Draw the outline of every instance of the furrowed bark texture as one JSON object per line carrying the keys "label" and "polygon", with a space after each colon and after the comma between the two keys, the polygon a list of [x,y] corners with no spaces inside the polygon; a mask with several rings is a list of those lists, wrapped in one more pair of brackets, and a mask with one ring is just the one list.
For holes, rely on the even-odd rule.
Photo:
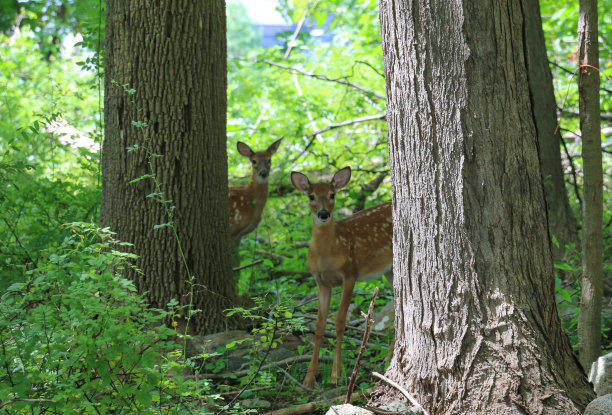
{"label": "furrowed bark texture", "polygon": [[[386,375],[406,387],[433,414],[495,413],[537,414],[546,413],[578,414],[594,395],[572,351],[557,314],[553,290],[553,270],[542,179],[537,150],[537,136],[528,79],[525,16],[521,1],[454,0],[449,2],[382,0],[380,4],[386,83],[394,206],[394,261],[397,340],[394,357]],[[391,392],[382,387],[377,402],[385,401]]]}
{"label": "furrowed bark texture", "polygon": [[[174,208],[173,218],[188,266],[195,277],[194,308],[203,310],[192,317],[192,326],[198,333],[218,331],[227,327],[222,311],[234,304],[234,285],[231,270],[228,217],[226,139],[226,52],[224,0],[213,0],[204,2],[174,1],[108,0],[107,5],[106,68],[105,81],[105,137],[102,162],[103,184],[101,223],[116,232],[119,239],[133,243],[133,252],[139,255],[137,266],[143,271],[125,270],[126,275],[135,281],[139,292],[146,292],[152,306],[163,308],[174,298],[183,306],[190,301],[188,278],[180,250],[170,227],[153,228],[169,221],[162,205],[149,196],[156,191],[152,179],[129,182],[150,172],[143,146],[160,157],[153,157],[154,170],[163,192],[163,197]],[[114,82],[135,89],[136,106],[130,102],[132,97]],[[141,120],[148,124],[145,135],[131,124]],[[139,145],[140,150],[129,152],[126,148]]]}
{"label": "furrowed bark texture", "polygon": [[525,15],[526,73],[529,87],[530,99],[532,105],[538,142],[538,149],[546,202],[550,234],[556,238],[558,245],[552,244],[553,257],[554,261],[562,261],[564,257],[566,244],[578,242],[577,224],[569,204],[561,160],[560,145],[560,131],[557,127],[558,123],[556,112],[556,104],[551,72],[549,67],[539,6],[539,2],[535,0],[523,0],[521,5]]}
{"label": "furrowed bark texture", "polygon": [[602,265],[602,255],[603,233],[602,229],[603,213],[603,185],[599,89],[600,83],[598,67],[599,58],[598,45],[598,16],[596,0],[580,0],[580,5],[578,34],[579,38],[579,65],[591,65],[581,67],[578,81],[579,93],[580,126],[582,137],[582,143],[584,174],[583,203],[582,275],[582,285],[580,315],[578,323],[579,351],[580,361],[587,372],[592,364],[601,354],[601,313],[603,296]]}

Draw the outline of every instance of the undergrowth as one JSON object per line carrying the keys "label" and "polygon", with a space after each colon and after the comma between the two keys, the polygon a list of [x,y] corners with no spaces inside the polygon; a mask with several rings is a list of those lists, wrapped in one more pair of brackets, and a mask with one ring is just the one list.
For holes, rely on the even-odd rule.
{"label": "undergrowth", "polygon": [[179,334],[161,323],[170,311],[149,308],[142,297],[136,294],[134,285],[120,276],[121,269],[130,265],[131,256],[116,249],[125,244],[113,239],[112,233],[89,224],[74,223],[66,226],[70,233],[58,247],[48,248],[48,260],[28,272],[26,281],[12,284],[0,298],[0,393],[1,409],[6,412],[27,414],[36,413],[179,413],[205,410],[207,404],[214,400],[210,380],[188,378],[182,374],[190,362],[183,360],[175,340]]}

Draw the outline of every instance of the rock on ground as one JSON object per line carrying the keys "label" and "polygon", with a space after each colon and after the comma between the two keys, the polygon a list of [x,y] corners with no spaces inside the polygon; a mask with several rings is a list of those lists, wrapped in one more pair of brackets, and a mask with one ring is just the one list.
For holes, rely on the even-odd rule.
{"label": "rock on ground", "polygon": [[373,415],[373,412],[350,404],[344,404],[338,405],[333,406],[327,411],[326,415]]}
{"label": "rock on ground", "polygon": [[600,357],[599,357],[597,361],[593,362],[589,374],[589,381],[594,384],[594,389],[598,397],[601,396],[612,393],[612,352],[605,355]]}
{"label": "rock on ground", "polygon": [[[395,401],[386,406],[383,406],[379,409],[386,411],[390,411],[395,413],[399,413],[403,415],[423,415],[422,407],[414,406],[410,406],[407,402],[401,401]],[[348,404],[332,406],[325,415],[370,415],[375,414],[371,411],[363,408]]]}
{"label": "rock on ground", "polygon": [[597,398],[587,405],[585,410],[584,415],[608,415],[612,414],[612,394],[607,394]]}

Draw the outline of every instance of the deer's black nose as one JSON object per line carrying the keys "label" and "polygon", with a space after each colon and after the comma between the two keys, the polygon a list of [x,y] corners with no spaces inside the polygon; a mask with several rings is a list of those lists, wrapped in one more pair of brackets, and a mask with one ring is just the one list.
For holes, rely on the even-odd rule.
{"label": "deer's black nose", "polygon": [[330,215],[329,211],[325,210],[322,210],[318,212],[318,216],[321,220],[325,220],[329,219]]}

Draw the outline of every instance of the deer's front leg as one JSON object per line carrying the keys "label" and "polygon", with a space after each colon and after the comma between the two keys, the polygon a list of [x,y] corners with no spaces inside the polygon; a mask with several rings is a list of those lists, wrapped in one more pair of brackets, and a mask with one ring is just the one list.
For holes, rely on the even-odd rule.
{"label": "deer's front leg", "polygon": [[345,277],[342,286],[342,293],[340,305],[336,320],[336,346],[335,353],[331,375],[331,381],[333,382],[337,381],[337,377],[341,375],[342,371],[342,342],[346,324],[348,309],[351,303],[352,295],[356,279],[349,277]]}
{"label": "deer's front leg", "polygon": [[331,295],[331,287],[328,287],[318,284],[318,298],[319,302],[317,318],[314,337],[314,348],[312,356],[305,379],[304,380],[303,384],[308,387],[313,387],[314,385],[315,379],[318,373],[318,367],[319,353],[322,340],[323,339],[326,322],[329,311]]}

